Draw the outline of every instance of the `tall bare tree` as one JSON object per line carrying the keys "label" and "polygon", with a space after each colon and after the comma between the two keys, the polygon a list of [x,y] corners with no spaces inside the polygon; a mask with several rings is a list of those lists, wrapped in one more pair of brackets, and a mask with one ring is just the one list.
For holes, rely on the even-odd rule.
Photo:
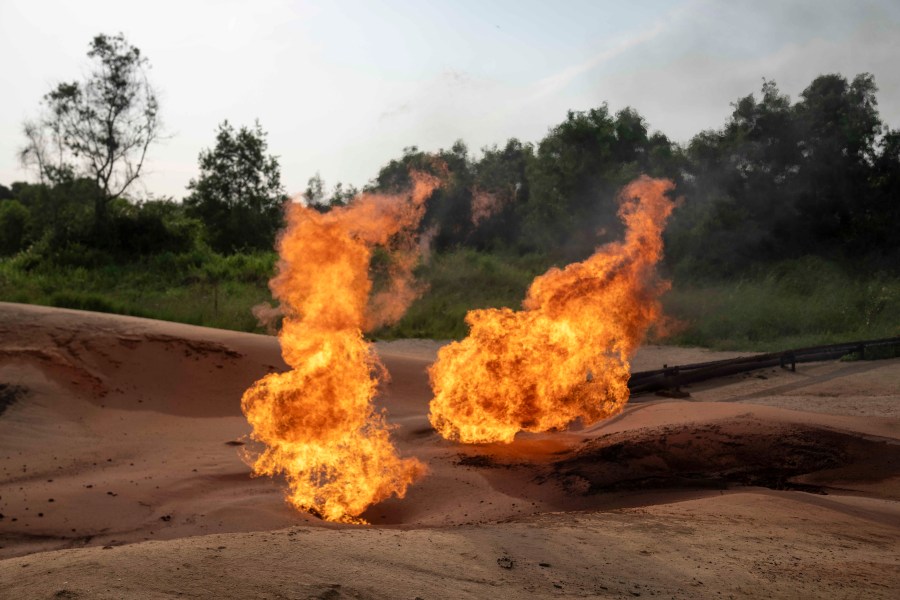
{"label": "tall bare tree", "polygon": [[104,219],[109,201],[122,195],[141,174],[149,146],[158,139],[161,133],[158,96],[146,75],[150,63],[121,33],[113,36],[102,34],[93,37],[87,55],[92,63],[89,75],[82,81],[60,83],[42,98],[42,115],[24,124],[26,143],[19,156],[24,165],[36,168],[43,183],[56,184],[76,178],[89,178],[95,180],[103,195],[97,201],[95,217],[98,221]]}

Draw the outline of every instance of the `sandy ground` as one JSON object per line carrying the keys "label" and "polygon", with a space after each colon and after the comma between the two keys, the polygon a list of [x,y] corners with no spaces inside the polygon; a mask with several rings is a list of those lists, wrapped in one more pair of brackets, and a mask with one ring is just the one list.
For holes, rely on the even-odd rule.
{"label": "sandy ground", "polygon": [[[415,340],[378,343],[378,352],[391,375],[377,401],[387,409],[400,453],[427,461],[431,473],[412,487],[405,499],[391,499],[366,511],[370,526],[333,525],[293,510],[283,501],[283,481],[252,478],[241,456],[248,427],[239,410],[241,392],[264,373],[284,368],[275,338],[125,317],[0,303],[0,598],[157,598],[182,597],[325,598],[711,597],[896,598],[900,592],[900,360],[798,365],[797,372],[769,369],[695,385],[686,399],[636,396],[621,415],[598,424],[549,434],[519,436],[513,444],[463,446],[440,439],[426,421],[430,391],[426,371],[440,343]],[[736,354],[654,346],[641,349],[634,370],[724,358]]]}

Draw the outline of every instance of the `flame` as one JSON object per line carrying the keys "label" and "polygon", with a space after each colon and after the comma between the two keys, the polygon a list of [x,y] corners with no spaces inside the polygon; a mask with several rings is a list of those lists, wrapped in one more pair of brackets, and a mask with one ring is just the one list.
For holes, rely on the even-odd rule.
{"label": "flame", "polygon": [[640,177],[621,191],[619,216],[626,226],[625,240],[602,246],[587,260],[549,271],[534,280],[520,312],[506,308],[469,311],[465,319],[471,329],[467,338],[443,347],[429,373],[435,397],[430,404],[430,421],[443,437],[468,443],[511,442],[518,431],[539,432],[563,428],[577,418],[589,424],[620,412],[628,399],[629,361],[650,325],[661,316],[659,297],[670,285],[656,276],[655,266],[662,254],[662,229],[675,204],[664,195],[674,187],[670,181]]}
{"label": "flame", "polygon": [[[423,214],[425,201],[437,184],[437,178],[415,173],[410,195],[363,194],[349,205],[323,213],[294,202],[286,209],[287,227],[278,244],[280,259],[277,274],[269,283],[275,297],[280,300],[284,318],[279,337],[283,356],[291,371],[266,375],[243,394],[242,409],[253,429],[252,437],[266,445],[265,451],[251,459],[254,475],[285,474],[289,485],[288,501],[299,509],[317,514],[328,520],[354,522],[367,507],[393,495],[404,497],[407,487],[426,470],[415,458],[401,459],[393,445],[384,413],[372,406],[380,376],[385,372],[361,331],[397,320],[418,294],[411,275],[420,251],[413,234]],[[374,246],[385,246],[391,260],[387,269],[388,283],[374,295],[369,270]]]}

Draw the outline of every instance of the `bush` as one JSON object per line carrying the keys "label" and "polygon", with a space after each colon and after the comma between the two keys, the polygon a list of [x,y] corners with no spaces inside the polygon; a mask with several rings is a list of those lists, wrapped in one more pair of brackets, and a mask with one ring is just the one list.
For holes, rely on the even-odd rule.
{"label": "bush", "polygon": [[886,275],[850,275],[835,265],[815,257],[775,264],[769,269],[739,280],[696,283],[675,281],[672,291],[663,298],[667,313],[681,321],[681,330],[670,338],[670,343],[734,350],[776,351],[789,348],[900,335],[900,280]]}
{"label": "bush", "polygon": [[548,266],[545,259],[532,255],[521,257],[505,257],[468,250],[458,251],[434,256],[432,262],[419,268],[416,276],[429,286],[425,294],[412,304],[406,314],[397,324],[374,333],[378,337],[394,338],[403,337],[421,337],[443,339],[459,339],[467,334],[468,328],[464,321],[465,313],[474,308],[503,307],[520,308],[527,288],[535,276],[545,271]]}
{"label": "bush", "polygon": [[122,314],[134,314],[121,306],[116,305],[108,300],[98,295],[68,292],[60,292],[51,296],[50,301],[50,306],[98,312]]}
{"label": "bush", "polygon": [[26,207],[16,200],[7,199],[0,201],[0,255],[12,255],[23,249],[25,244],[29,219],[29,213]]}
{"label": "bush", "polygon": [[125,258],[134,258],[168,252],[176,254],[191,251],[198,242],[202,228],[198,221],[185,217],[181,208],[173,203],[171,207],[162,202],[152,202],[132,207],[126,212],[114,216],[110,228],[109,247],[116,255]]}

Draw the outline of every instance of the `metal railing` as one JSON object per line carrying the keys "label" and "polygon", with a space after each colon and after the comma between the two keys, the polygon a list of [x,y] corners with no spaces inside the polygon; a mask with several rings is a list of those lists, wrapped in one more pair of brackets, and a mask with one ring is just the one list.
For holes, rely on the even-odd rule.
{"label": "metal railing", "polygon": [[660,369],[632,373],[628,386],[632,394],[662,390],[677,390],[680,386],[713,378],[775,366],[796,370],[796,363],[814,362],[835,359],[850,354],[858,354],[860,359],[865,359],[867,349],[892,347],[900,350],[900,337],[859,341],[789,350],[707,362],[667,367]]}

